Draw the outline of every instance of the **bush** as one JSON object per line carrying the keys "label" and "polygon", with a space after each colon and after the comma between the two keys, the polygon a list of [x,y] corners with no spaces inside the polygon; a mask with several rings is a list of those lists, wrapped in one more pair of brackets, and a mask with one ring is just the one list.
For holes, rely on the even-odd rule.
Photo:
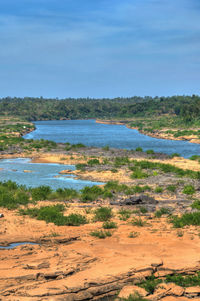
{"label": "bush", "polygon": [[67,216],[65,216],[65,225],[72,226],[78,226],[84,224],[88,223],[87,222],[87,221],[86,217],[79,214],[71,214]]}
{"label": "bush", "polygon": [[191,195],[195,193],[195,189],[193,185],[185,185],[183,191],[184,194]]}
{"label": "bush", "polygon": [[166,282],[172,282],[179,286],[184,287],[199,286],[200,280],[200,272],[196,272],[198,273],[195,275],[185,275],[187,276],[179,275],[167,275],[166,278]]}
{"label": "bush", "polygon": [[138,152],[143,152],[143,149],[140,147],[138,147],[134,150]]}
{"label": "bush", "polygon": [[110,231],[106,231],[100,230],[101,231],[95,230],[97,231],[93,231],[89,234],[92,236],[97,237],[101,239],[105,239],[107,237],[113,236],[112,235]]}
{"label": "bush", "polygon": [[150,150],[152,149],[148,150],[145,152],[148,154],[155,154],[154,150]]}
{"label": "bush", "polygon": [[133,218],[131,222],[133,225],[137,226],[142,227],[146,225],[146,221],[144,221],[140,218]]}
{"label": "bush", "polygon": [[90,166],[99,165],[100,165],[100,163],[98,159],[92,159],[88,160],[87,164]]}
{"label": "bush", "polygon": [[100,196],[102,196],[104,192],[103,189],[95,185],[91,187],[85,186],[81,191],[81,199],[83,202],[94,201]]}
{"label": "bush", "polygon": [[52,191],[50,187],[48,186],[42,186],[34,188],[33,188],[29,191],[31,191],[32,199],[35,201],[45,200],[49,197],[48,196]]}
{"label": "bush", "polygon": [[131,214],[131,210],[125,209],[124,210],[123,208],[119,210],[118,213],[120,216],[120,220],[126,221],[126,220],[130,218]]}
{"label": "bush", "polygon": [[171,212],[168,208],[162,207],[162,209],[161,207],[159,211],[158,209],[155,213],[155,215],[158,219],[159,218],[163,215],[167,215],[165,214],[170,215],[171,213]]}
{"label": "bush", "polygon": [[95,213],[95,221],[104,221],[102,222],[110,220],[112,216],[112,208],[105,207],[101,207],[101,208],[96,209],[94,213]]}
{"label": "bush", "polygon": [[191,225],[198,226],[200,225],[200,211],[196,212],[190,213],[186,213],[179,217],[177,216],[172,216],[170,220],[170,221],[176,229],[177,228],[181,228],[187,225]]}
{"label": "bush", "polygon": [[117,228],[117,224],[114,222],[110,222],[108,221],[103,223],[103,228],[106,229],[112,229]]}
{"label": "bush", "polygon": [[146,173],[142,172],[142,170],[138,169],[136,169],[131,175],[131,179],[143,179],[148,177],[150,176]]}
{"label": "bush", "polygon": [[146,278],[146,280],[138,284],[137,285],[143,288],[148,292],[151,294],[153,294],[155,289],[158,284],[162,283],[162,280],[160,279],[156,279],[155,276],[150,276]]}
{"label": "bush", "polygon": [[196,200],[196,202],[195,200],[191,206],[194,210],[195,209],[200,210],[200,200]]}
{"label": "bush", "polygon": [[169,185],[168,187],[167,185],[167,190],[171,192],[175,192],[177,188],[175,185]]}
{"label": "bush", "polygon": [[84,164],[78,163],[80,164],[76,164],[76,169],[79,170],[84,171],[86,166],[88,165]]}
{"label": "bush", "polygon": [[163,188],[158,186],[158,187],[155,188],[155,193],[162,193],[163,192]]}

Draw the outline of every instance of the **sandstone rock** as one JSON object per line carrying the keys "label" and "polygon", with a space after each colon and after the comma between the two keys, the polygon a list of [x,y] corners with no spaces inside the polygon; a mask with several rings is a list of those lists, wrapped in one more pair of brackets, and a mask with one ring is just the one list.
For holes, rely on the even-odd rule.
{"label": "sandstone rock", "polygon": [[140,287],[136,286],[124,286],[120,292],[118,297],[121,298],[127,298],[131,295],[139,294],[139,295],[143,297],[147,296],[147,294],[148,294],[146,290]]}
{"label": "sandstone rock", "polygon": [[149,299],[152,300],[159,300],[167,296],[174,296],[178,297],[183,296],[184,292],[184,289],[182,287],[175,285],[177,284],[171,283],[161,283],[159,284],[158,284],[153,295],[149,296]]}
{"label": "sandstone rock", "polygon": [[63,170],[58,173],[60,174],[71,174],[72,172],[72,170]]}
{"label": "sandstone rock", "polygon": [[191,297],[193,297],[200,296],[200,286],[195,286],[197,287],[187,287],[185,290],[185,295]]}

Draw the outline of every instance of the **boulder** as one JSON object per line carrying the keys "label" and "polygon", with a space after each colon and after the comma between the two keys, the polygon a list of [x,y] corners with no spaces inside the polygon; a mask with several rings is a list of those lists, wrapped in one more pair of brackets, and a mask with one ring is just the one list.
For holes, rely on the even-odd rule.
{"label": "boulder", "polygon": [[124,286],[120,292],[118,296],[120,298],[124,298],[126,299],[131,295],[135,296],[133,295],[137,294],[143,297],[147,296],[147,294],[148,294],[146,290],[140,287],[136,286],[132,285],[134,286]]}

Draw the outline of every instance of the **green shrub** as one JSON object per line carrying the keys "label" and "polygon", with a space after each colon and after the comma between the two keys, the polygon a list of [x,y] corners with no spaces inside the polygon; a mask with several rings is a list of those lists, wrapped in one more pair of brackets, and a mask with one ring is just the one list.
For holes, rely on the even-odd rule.
{"label": "green shrub", "polygon": [[32,199],[35,201],[45,200],[49,197],[48,196],[52,191],[50,187],[48,186],[42,186],[34,188],[33,188],[29,191],[31,191]]}
{"label": "green shrub", "polygon": [[117,224],[114,222],[110,222],[108,221],[103,223],[103,228],[106,229],[112,229],[117,228]]}
{"label": "green shrub", "polygon": [[168,185],[167,188],[167,190],[171,192],[175,192],[177,188],[175,185]]}
{"label": "green shrub", "polygon": [[76,164],[76,169],[79,170],[84,171],[86,166],[88,165],[80,163],[78,164]]}
{"label": "green shrub", "polygon": [[126,156],[124,157],[116,157],[114,162],[114,166],[117,167],[121,167],[121,166],[129,164],[130,162],[129,158]]}
{"label": "green shrub", "polygon": [[99,165],[100,165],[100,163],[98,159],[92,159],[88,160],[87,164],[90,166]]}
{"label": "green shrub", "polygon": [[136,169],[131,175],[131,179],[143,179],[149,177],[149,175],[148,174],[143,172],[142,170],[138,169]]}
{"label": "green shrub", "polygon": [[156,279],[155,276],[150,276],[146,278],[147,279],[138,284],[137,285],[143,288],[148,292],[151,294],[153,294],[155,289],[158,284],[162,283],[162,280],[160,279]]}
{"label": "green shrub", "polygon": [[155,216],[158,218],[159,218],[163,215],[170,215],[171,213],[170,209],[163,207],[161,208],[155,212]]}
{"label": "green shrub", "polygon": [[158,186],[159,187],[156,187],[154,191],[156,192],[154,193],[162,193],[163,192],[163,188]]}
{"label": "green shrub", "polygon": [[101,207],[99,208],[94,211],[95,217],[94,216],[95,221],[104,221],[102,222],[110,220],[112,216],[112,208],[105,207]]}
{"label": "green shrub", "polygon": [[185,185],[183,191],[184,194],[191,195],[195,193],[195,189],[193,185]]}
{"label": "green shrub", "polygon": [[133,225],[137,226],[142,227],[146,225],[146,221],[143,221],[140,217],[138,218],[133,218],[131,222]]}
{"label": "green shrub", "polygon": [[145,152],[148,154],[155,154],[154,150],[150,150],[152,149],[148,150]]}
{"label": "green shrub", "polygon": [[139,209],[142,214],[144,214],[148,212],[147,208],[142,206],[140,206]]}
{"label": "green shrub", "polygon": [[198,155],[194,155],[189,158],[191,160],[200,160],[200,156]]}
{"label": "green shrub", "polygon": [[167,275],[166,278],[166,282],[172,282],[179,286],[184,287],[199,286],[200,280],[200,272],[196,272],[198,273],[195,275]]}
{"label": "green shrub", "polygon": [[191,206],[194,210],[195,209],[200,210],[200,200],[195,200]]}
{"label": "green shrub", "polygon": [[192,225],[199,226],[200,224],[200,211],[196,212],[190,213],[186,213],[181,216],[173,216],[170,218],[170,222],[172,223],[175,228],[181,228],[187,225]]}
{"label": "green shrub", "polygon": [[100,231],[96,230],[94,231],[93,231],[89,234],[92,236],[97,237],[101,239],[106,239],[104,238],[108,237],[112,236],[112,233],[109,231],[108,231],[98,230]]}
{"label": "green shrub", "polygon": [[107,145],[103,147],[102,146],[102,150],[107,151],[109,151],[110,147]]}
{"label": "green shrub", "polygon": [[138,147],[134,150],[138,152],[143,152],[143,149],[140,147]]}
{"label": "green shrub", "polygon": [[178,153],[173,153],[173,155],[172,153],[170,157],[172,158],[176,157],[180,157],[180,154]]}
{"label": "green shrub", "polygon": [[100,196],[102,196],[104,192],[103,189],[95,185],[91,187],[84,187],[81,191],[81,199],[83,202],[94,201]]}
{"label": "green shrub", "polygon": [[119,210],[118,213],[120,216],[120,220],[126,221],[126,220],[130,218],[131,214],[131,210],[125,209],[124,210],[123,208]]}
{"label": "green shrub", "polygon": [[86,217],[79,214],[71,214],[69,215],[64,217],[65,219],[65,225],[72,226],[78,226],[84,224],[88,223],[87,222],[87,221]]}

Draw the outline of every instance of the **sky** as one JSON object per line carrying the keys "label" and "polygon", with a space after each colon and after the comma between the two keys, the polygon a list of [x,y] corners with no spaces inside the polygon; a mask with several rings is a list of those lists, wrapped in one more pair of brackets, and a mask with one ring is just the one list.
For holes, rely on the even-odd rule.
{"label": "sky", "polygon": [[156,96],[185,95],[200,94],[200,0],[0,0],[0,97],[11,96],[25,97],[26,96],[63,98],[68,97],[105,97]]}

